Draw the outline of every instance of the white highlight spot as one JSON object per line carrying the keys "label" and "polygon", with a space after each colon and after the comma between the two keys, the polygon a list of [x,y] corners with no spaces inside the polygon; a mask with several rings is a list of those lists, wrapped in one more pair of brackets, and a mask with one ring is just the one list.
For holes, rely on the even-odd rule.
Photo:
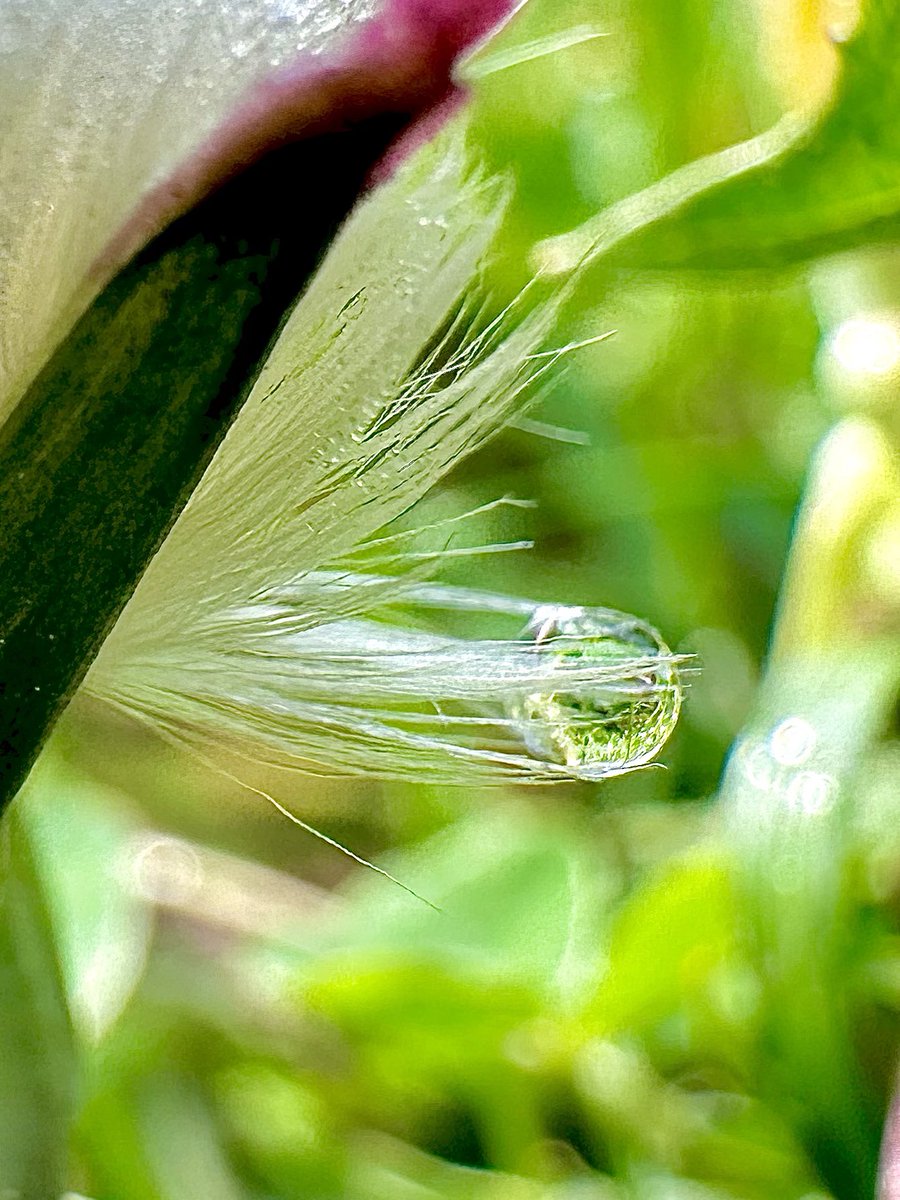
{"label": "white highlight spot", "polygon": [[760,791],[767,792],[771,790],[775,781],[775,769],[772,763],[772,757],[763,744],[758,743],[753,745],[745,744],[741,756],[741,765],[745,777],[753,787]]}
{"label": "white highlight spot", "polygon": [[108,942],[97,946],[82,970],[72,994],[73,1014],[82,1030],[93,1042],[98,1043],[115,1022],[125,1006],[133,990],[143,964],[143,947],[135,944]]}
{"label": "white highlight spot", "polygon": [[888,374],[900,365],[900,330],[895,322],[881,319],[865,318],[854,318],[843,322],[832,335],[830,346],[831,352],[842,368],[850,373],[880,376]]}
{"label": "white highlight spot", "polygon": [[145,841],[134,851],[130,866],[133,891],[145,901],[167,905],[183,904],[197,894],[203,883],[204,871],[197,852],[187,842],[171,837],[155,837]]}
{"label": "white highlight spot", "polygon": [[787,789],[787,800],[793,810],[808,816],[821,815],[830,806],[835,789],[835,781],[829,774],[813,771],[802,771],[792,778]]}
{"label": "white highlight spot", "polygon": [[807,762],[816,744],[816,731],[810,723],[801,717],[789,717],[780,723],[771,734],[769,741],[769,750],[775,761],[784,766],[795,766]]}

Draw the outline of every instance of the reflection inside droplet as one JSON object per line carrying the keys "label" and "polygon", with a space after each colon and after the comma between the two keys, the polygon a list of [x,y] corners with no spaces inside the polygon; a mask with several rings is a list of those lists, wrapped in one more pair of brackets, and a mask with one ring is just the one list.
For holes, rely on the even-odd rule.
{"label": "reflection inside droplet", "polygon": [[648,761],[660,750],[677,722],[682,693],[675,659],[653,629],[637,619],[606,610],[566,606],[542,606],[536,610],[528,628],[548,679],[547,689],[529,693],[517,704],[515,713],[531,752],[550,761],[559,761],[587,778]]}

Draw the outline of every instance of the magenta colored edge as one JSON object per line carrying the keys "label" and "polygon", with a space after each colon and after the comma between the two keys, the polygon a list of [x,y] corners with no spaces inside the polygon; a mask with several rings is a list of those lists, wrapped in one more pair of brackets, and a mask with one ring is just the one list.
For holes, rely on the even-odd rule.
{"label": "magenta colored edge", "polygon": [[229,115],[175,171],[146,195],[97,260],[93,275],[107,278],[169,224],[222,184],[275,148],[312,136],[336,132],[379,114],[409,114],[409,125],[373,172],[373,181],[386,177],[413,150],[434,135],[464,97],[452,78],[453,65],[461,54],[499,25],[514,7],[510,0],[386,0],[380,12],[351,35],[335,53],[322,56],[305,55],[253,85]]}

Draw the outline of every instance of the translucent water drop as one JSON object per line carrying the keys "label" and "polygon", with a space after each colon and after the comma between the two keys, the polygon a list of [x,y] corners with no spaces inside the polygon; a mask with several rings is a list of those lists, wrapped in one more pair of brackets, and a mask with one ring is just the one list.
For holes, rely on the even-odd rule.
{"label": "translucent water drop", "polygon": [[677,723],[683,693],[675,659],[654,628],[630,616],[604,609],[546,606],[536,610],[526,630],[541,661],[548,685],[517,700],[513,714],[532,754],[564,765],[582,778],[597,778],[645,763],[657,754]]}

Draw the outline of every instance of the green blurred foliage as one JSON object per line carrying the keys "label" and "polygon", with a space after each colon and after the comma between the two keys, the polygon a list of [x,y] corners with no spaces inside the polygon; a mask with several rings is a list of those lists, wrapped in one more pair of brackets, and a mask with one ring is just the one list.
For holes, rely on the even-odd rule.
{"label": "green blurred foliage", "polygon": [[[608,605],[649,618],[678,650],[698,655],[681,725],[664,755],[665,766],[593,786],[483,792],[301,779],[260,770],[250,780],[429,899],[439,912],[288,825],[262,798],[95,707],[72,708],[30,783],[22,817],[53,933],[79,1055],[78,1116],[71,1143],[70,1189],[96,1200],[458,1200],[849,1200],[871,1196],[880,1131],[896,1061],[900,1010],[900,751],[890,736],[897,675],[898,495],[893,451],[900,309],[896,249],[886,245],[770,274],[640,269],[619,261],[594,272],[570,304],[564,337],[616,336],[576,353],[533,418],[586,435],[573,443],[511,429],[462,467],[408,519],[418,525],[507,494],[537,500],[535,511],[497,509],[483,517],[484,540],[534,536],[535,551],[454,565],[447,578],[551,601]],[[501,299],[528,280],[535,245],[651,185],[668,172],[766,130],[789,103],[772,68],[772,10],[731,0],[639,1],[532,0],[498,43],[503,51],[581,27],[599,35],[480,75],[469,137],[481,162],[515,174],[516,190],[489,283]],[[705,213],[715,207],[733,244],[753,251],[740,205],[764,221],[750,188],[764,186],[791,228],[765,217],[765,237],[787,243],[821,217],[800,147],[777,186],[745,173],[682,210],[671,243],[703,255]],[[886,136],[896,134],[852,89],[889,90],[897,66],[874,57],[839,93]],[[856,183],[819,148],[816,168],[838,193],[875,178],[858,156]],[[871,19],[897,22],[897,5],[871,0]],[[762,675],[778,599],[775,651]]]}

